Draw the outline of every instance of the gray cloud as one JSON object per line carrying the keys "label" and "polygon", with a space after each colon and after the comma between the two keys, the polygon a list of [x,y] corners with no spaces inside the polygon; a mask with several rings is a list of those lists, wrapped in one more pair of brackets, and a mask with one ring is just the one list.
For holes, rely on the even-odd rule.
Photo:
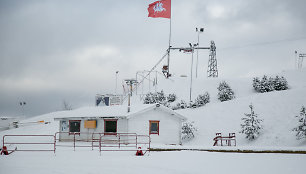
{"label": "gray cloud", "polygon": [[[115,84],[115,71],[120,70],[119,79],[134,77],[137,70],[149,70],[160,58],[168,47],[169,19],[153,19],[147,17],[147,7],[149,3],[155,1],[93,0],[88,1],[74,0],[32,0],[22,1],[12,0],[8,1],[0,0],[0,111],[0,115],[20,115],[20,108],[16,103],[21,100],[28,100],[27,115],[35,115],[60,109],[62,100],[66,100],[76,107],[93,104],[94,94],[113,92]],[[190,0],[192,1],[172,1],[172,46],[187,46],[189,42],[196,43],[198,39],[194,27],[205,27],[205,32],[200,35],[202,46],[209,46],[210,39],[216,42],[219,71],[222,77],[252,76],[256,74],[281,72],[280,70],[294,68],[294,50],[305,52],[306,41],[305,2],[301,0],[288,1],[284,0],[256,0],[212,1]],[[171,70],[174,75],[189,74],[190,56],[175,52],[171,53]],[[205,78],[208,58],[208,51],[200,51],[199,65],[201,78]]]}

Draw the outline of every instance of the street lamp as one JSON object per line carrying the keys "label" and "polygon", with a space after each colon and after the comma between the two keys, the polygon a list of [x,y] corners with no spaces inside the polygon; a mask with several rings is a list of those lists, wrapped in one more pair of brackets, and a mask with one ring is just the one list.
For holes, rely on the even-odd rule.
{"label": "street lamp", "polygon": [[193,55],[195,47],[198,46],[198,42],[197,44],[193,44],[193,45],[190,43],[189,43],[192,55],[191,65],[191,69],[190,82],[190,103],[192,100],[191,101],[192,97],[191,98],[192,94],[192,87],[193,73]]}
{"label": "street lamp", "polygon": [[[197,44],[198,48],[199,48],[199,37],[200,33],[204,32],[204,28],[196,28],[196,32],[198,33],[198,46]],[[198,51],[199,49],[197,49],[197,56],[196,69],[196,77],[197,79],[198,69]]]}
{"label": "street lamp", "polygon": [[116,83],[115,90],[115,94],[117,94],[117,83],[118,75],[119,71],[116,71]]}
{"label": "street lamp", "polygon": [[24,109],[25,104],[26,106],[26,102],[24,101],[20,101],[19,104],[21,106],[22,110],[22,115],[25,116]]}

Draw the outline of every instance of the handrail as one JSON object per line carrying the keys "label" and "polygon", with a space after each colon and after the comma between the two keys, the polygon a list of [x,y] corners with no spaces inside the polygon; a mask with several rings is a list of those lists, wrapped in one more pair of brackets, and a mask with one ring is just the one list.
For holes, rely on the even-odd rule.
{"label": "handrail", "polygon": [[[55,135],[36,135],[38,134],[32,135],[24,135],[17,134],[13,135],[4,135],[3,138],[3,146],[8,145],[17,145],[15,144],[24,145],[52,145],[53,143],[53,149],[16,149],[16,151],[53,151],[55,154],[56,150],[56,140]],[[51,137],[53,139],[52,142],[26,142],[22,141],[20,142],[16,142],[12,141],[8,142],[4,141],[6,140],[5,138],[8,137]]]}

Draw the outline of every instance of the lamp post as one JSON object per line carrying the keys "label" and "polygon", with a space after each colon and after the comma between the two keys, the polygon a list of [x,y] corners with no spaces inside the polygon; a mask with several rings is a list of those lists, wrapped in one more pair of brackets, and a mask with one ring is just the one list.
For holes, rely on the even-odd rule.
{"label": "lamp post", "polygon": [[22,110],[22,115],[25,116],[24,109],[25,104],[26,106],[26,102],[24,101],[20,101],[19,104],[21,106]]}
{"label": "lamp post", "polygon": [[117,94],[117,83],[118,75],[119,71],[116,71],[116,83],[115,90],[115,94]]}
{"label": "lamp post", "polygon": [[[204,28],[198,28],[200,29],[196,28],[196,32],[198,33],[198,46],[197,44],[198,48],[199,48],[199,37],[200,33],[204,32]],[[199,49],[197,49],[197,56],[196,69],[196,77],[197,79],[198,69],[198,51]]]}
{"label": "lamp post", "polygon": [[193,73],[193,55],[195,47],[198,46],[198,42],[197,44],[193,44],[193,45],[190,43],[189,43],[192,55],[191,63],[191,67],[190,82],[190,103],[192,100],[191,101],[192,97],[192,87]]}

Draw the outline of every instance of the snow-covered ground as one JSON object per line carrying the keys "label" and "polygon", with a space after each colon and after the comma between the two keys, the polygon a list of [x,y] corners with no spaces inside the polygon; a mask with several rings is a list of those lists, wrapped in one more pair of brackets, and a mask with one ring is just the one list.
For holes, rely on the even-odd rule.
{"label": "snow-covered ground", "polygon": [[240,173],[257,174],[261,173],[280,174],[293,174],[304,173],[306,169],[305,163],[306,159],[306,155],[288,154],[249,154],[225,153],[203,152],[186,151],[176,152],[152,152],[142,157],[138,157],[130,152],[103,152],[100,157],[96,151],[71,151],[69,152],[59,152],[55,155],[51,153],[23,153],[19,152],[9,156],[0,156],[0,173],[7,174],[65,174],[70,174],[81,173],[92,174],[109,173],[116,174],[129,173],[164,174],[199,174],[208,173],[212,174],[229,173]]}
{"label": "snow-covered ground", "polygon": [[[268,93],[255,93],[252,88],[252,78],[234,79],[194,79],[193,88],[193,98],[208,91],[211,97],[211,102],[205,106],[194,109],[176,110],[181,114],[187,117],[189,121],[193,121],[198,129],[196,136],[192,141],[186,142],[181,146],[152,145],[153,147],[166,148],[199,149],[221,149],[282,150],[306,150],[306,140],[296,140],[295,133],[291,131],[297,124],[296,118],[302,106],[306,106],[306,69],[299,71],[288,71],[278,74],[284,76],[288,81],[291,89],[284,91],[276,91]],[[55,155],[51,152],[16,152],[8,156],[0,156],[0,173],[26,173],[140,173],[253,173],[304,173],[305,169],[306,155],[302,154],[259,154],[223,153],[196,151],[152,152],[148,153],[143,157],[136,157],[133,152],[102,152],[101,157],[97,150],[92,151],[87,149],[78,148],[73,152],[73,148],[64,150],[58,147]],[[30,124],[19,128],[0,132],[0,136],[12,134],[53,134],[59,130],[59,124],[53,118],[67,115],[68,111],[61,111],[30,118],[22,122],[38,121],[43,120],[50,124]],[[245,113],[251,112],[248,106],[252,103],[259,118],[264,120],[262,133],[257,140],[250,142],[245,139],[243,135],[239,133],[241,120]],[[159,81],[158,91],[163,89],[166,94],[175,93],[180,99],[189,100],[189,79],[181,77],[166,81]],[[212,147],[216,131],[225,134],[235,132],[237,137],[237,147]],[[217,101],[217,86],[222,80],[226,81],[232,88],[237,96],[234,100],[223,102]],[[132,99],[132,104],[140,103],[138,95]]]}

